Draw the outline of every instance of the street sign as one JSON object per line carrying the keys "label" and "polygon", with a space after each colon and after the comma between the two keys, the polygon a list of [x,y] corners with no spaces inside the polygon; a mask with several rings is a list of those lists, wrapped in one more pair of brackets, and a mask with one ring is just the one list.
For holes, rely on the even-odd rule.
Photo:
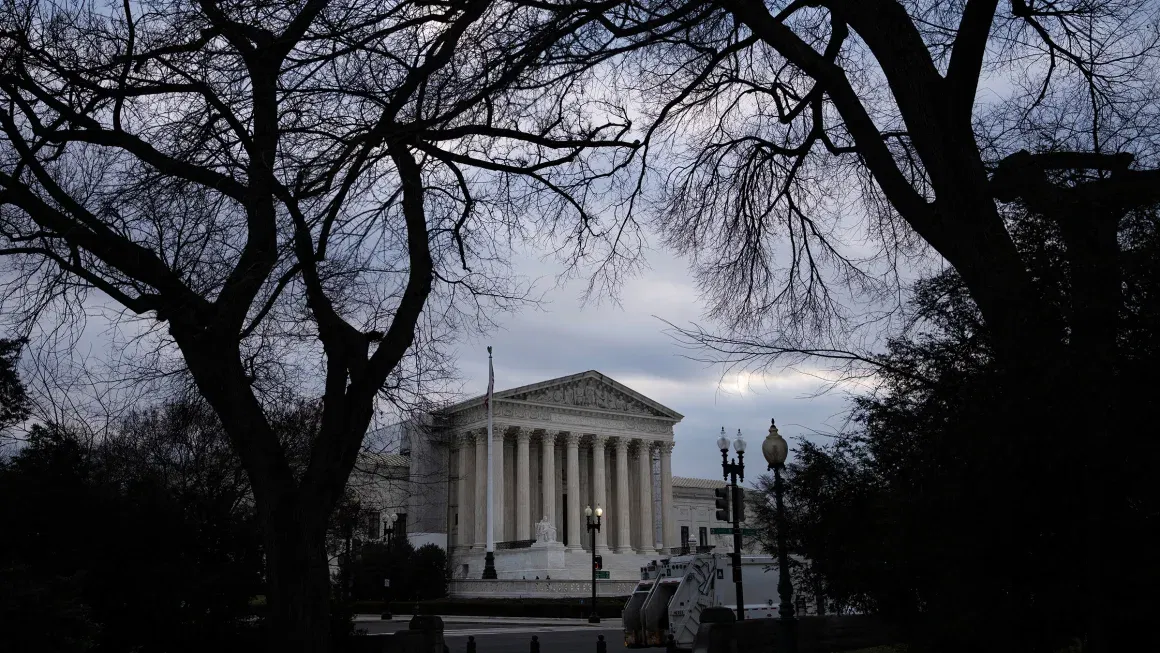
{"label": "street sign", "polygon": [[610,571],[595,571],[595,579],[610,579]]}

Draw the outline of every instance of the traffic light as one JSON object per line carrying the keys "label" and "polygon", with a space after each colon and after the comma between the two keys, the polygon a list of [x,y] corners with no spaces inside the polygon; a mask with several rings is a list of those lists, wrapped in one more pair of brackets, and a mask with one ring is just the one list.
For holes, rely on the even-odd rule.
{"label": "traffic light", "polygon": [[716,513],[716,518],[718,521],[731,522],[731,505],[730,486],[714,488]]}
{"label": "traffic light", "polygon": [[736,488],[737,502],[734,509],[738,523],[744,522],[745,518],[745,499],[744,490],[741,488]]}
{"label": "traffic light", "polygon": [[602,556],[596,555],[594,558],[594,571],[598,571],[602,570]]}

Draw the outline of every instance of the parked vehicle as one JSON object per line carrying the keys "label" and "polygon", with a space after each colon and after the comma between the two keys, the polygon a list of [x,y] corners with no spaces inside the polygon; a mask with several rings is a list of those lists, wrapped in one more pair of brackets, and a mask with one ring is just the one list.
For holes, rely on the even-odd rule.
{"label": "parked vehicle", "polygon": [[[701,612],[708,607],[721,606],[737,611],[736,588],[733,579],[730,554],[699,553],[662,559],[642,568],[642,579],[624,607],[623,616],[626,647],[662,647],[671,634],[678,648],[690,649],[700,624]],[[771,556],[741,556],[741,567],[745,601],[744,614],[747,619],[775,617],[779,602],[777,591],[778,569],[776,559]]]}
{"label": "parked vehicle", "polygon": [[625,636],[625,646],[631,648],[645,646],[645,636],[642,606],[651,593],[652,588],[660,572],[659,564],[654,561],[641,568],[641,580],[630,597],[623,612],[623,621]]}

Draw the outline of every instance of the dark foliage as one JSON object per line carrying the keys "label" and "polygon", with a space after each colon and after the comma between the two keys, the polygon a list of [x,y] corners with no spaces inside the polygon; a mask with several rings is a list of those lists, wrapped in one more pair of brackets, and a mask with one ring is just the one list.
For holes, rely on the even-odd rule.
{"label": "dark foliage", "polygon": [[[393,602],[400,602],[399,609],[414,602],[440,599],[446,596],[449,577],[446,553],[441,547],[433,544],[426,544],[416,549],[405,539],[396,538],[389,547],[380,542],[363,543],[356,546],[349,567],[351,587],[351,598],[355,601],[380,601],[387,597]],[[385,594],[383,578],[390,578],[390,588]],[[345,566],[345,562],[341,562],[340,567]]]}
{"label": "dark foliage", "polygon": [[16,340],[0,339],[0,430],[27,418],[29,407],[27,395],[16,371],[16,363],[24,340]]}
{"label": "dark foliage", "polygon": [[[58,427],[35,427],[27,444],[0,472],[0,495],[20,499],[2,502],[0,516],[8,535],[0,540],[0,566],[4,571],[4,635],[15,645],[5,650],[85,650],[90,642],[99,651],[202,651],[209,647],[235,644],[252,627],[245,622],[249,599],[260,591],[261,553],[253,511],[239,498],[244,489],[220,482],[218,465],[202,457],[213,443],[202,441],[202,448],[175,444],[163,464],[151,446],[160,441],[144,435],[144,425],[161,426],[180,406],[160,415],[148,416],[120,437],[92,447]],[[48,646],[54,637],[63,648]],[[25,619],[32,612],[40,618]]]}
{"label": "dark foliage", "polygon": [[[1085,603],[1083,566],[1090,552],[1083,513],[1088,496],[1078,478],[1092,443],[1073,420],[1074,409],[1060,381],[1016,387],[995,360],[986,327],[958,277],[948,272],[921,283],[913,304],[919,318],[909,336],[892,341],[883,369],[884,393],[855,401],[856,429],[824,447],[802,441],[788,470],[789,537],[794,549],[813,561],[802,582],[818,582],[834,602],[881,613],[907,627],[913,644],[939,651],[995,650],[1052,651],[1083,635]],[[1121,232],[1124,303],[1119,328],[1120,365],[1112,378],[1101,379],[1115,401],[1110,431],[1120,434],[1109,453],[1121,473],[1103,488],[1104,539],[1115,544],[1116,556],[1103,560],[1112,596],[1146,597],[1160,570],[1147,548],[1148,533],[1159,527],[1160,503],[1147,466],[1160,451],[1139,427],[1157,408],[1149,373],[1159,362],[1156,346],[1160,252],[1156,214],[1142,211],[1127,219]],[[1045,300],[1067,309],[1068,267],[1062,263],[1050,225],[1035,216],[1021,216],[1012,227]],[[1115,609],[1109,638],[1125,642],[1149,621],[1147,602],[1124,600]],[[768,481],[763,479],[753,507],[758,519],[769,520]]]}

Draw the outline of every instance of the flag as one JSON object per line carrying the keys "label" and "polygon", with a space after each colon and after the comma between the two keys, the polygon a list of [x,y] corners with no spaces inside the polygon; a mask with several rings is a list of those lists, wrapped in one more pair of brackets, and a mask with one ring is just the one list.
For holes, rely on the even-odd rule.
{"label": "flag", "polygon": [[484,402],[484,407],[489,410],[491,409],[491,402],[494,389],[494,374],[492,362],[492,347],[488,345],[487,349],[489,354],[489,381]]}

